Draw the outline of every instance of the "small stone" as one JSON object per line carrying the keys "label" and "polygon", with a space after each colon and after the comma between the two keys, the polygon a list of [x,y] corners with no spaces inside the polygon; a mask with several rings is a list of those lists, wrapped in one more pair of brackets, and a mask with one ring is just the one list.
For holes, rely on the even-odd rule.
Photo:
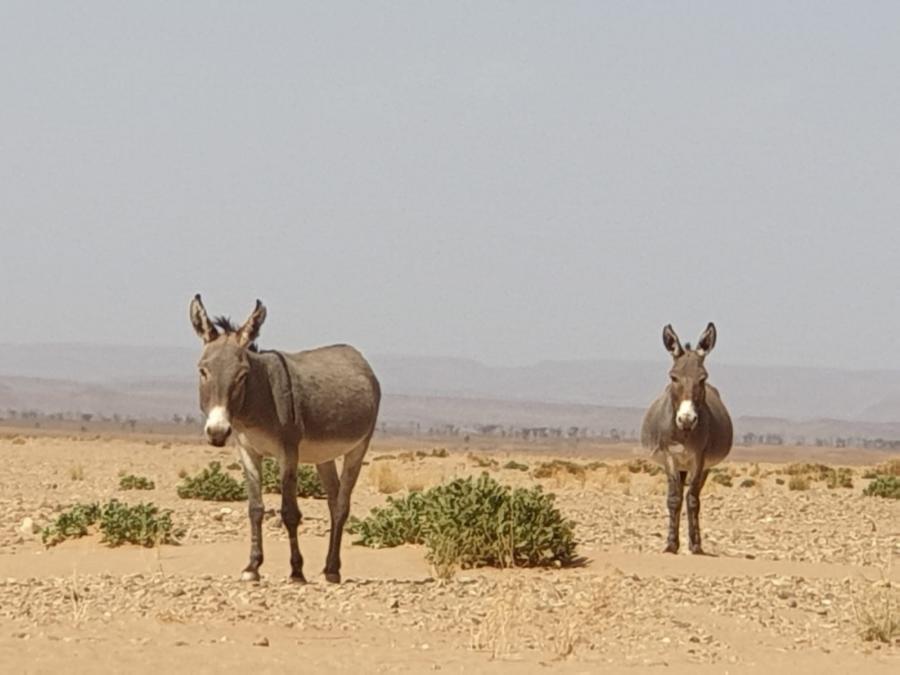
{"label": "small stone", "polygon": [[395,598],[389,603],[389,609],[394,610],[400,609],[399,608],[400,604],[399,599]]}
{"label": "small stone", "polygon": [[177,647],[186,646],[189,644],[187,642],[182,640],[179,640],[175,642],[175,646]]}
{"label": "small stone", "polygon": [[32,518],[30,517],[25,517],[22,521],[18,528],[19,533],[26,537],[31,537],[36,533],[37,529]]}
{"label": "small stone", "polygon": [[267,637],[261,637],[253,642],[254,647],[255,646],[264,647],[268,647],[270,643]]}

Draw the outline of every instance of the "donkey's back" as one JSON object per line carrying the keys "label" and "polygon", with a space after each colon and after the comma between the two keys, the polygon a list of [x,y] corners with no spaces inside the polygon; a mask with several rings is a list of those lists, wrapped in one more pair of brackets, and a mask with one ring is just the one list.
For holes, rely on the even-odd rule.
{"label": "donkey's back", "polygon": [[360,352],[351,346],[339,344],[293,353],[283,353],[292,381],[292,388],[297,396],[297,409],[302,421],[304,442],[335,441],[359,441],[372,434],[380,403],[381,393],[379,383],[370,365]]}

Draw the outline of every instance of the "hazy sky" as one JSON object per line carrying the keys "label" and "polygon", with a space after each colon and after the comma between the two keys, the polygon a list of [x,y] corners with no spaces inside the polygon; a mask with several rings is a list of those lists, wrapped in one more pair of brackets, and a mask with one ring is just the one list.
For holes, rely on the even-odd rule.
{"label": "hazy sky", "polygon": [[197,345],[188,320],[188,300],[200,290],[209,310],[243,319],[259,296],[269,308],[262,344],[291,350],[333,341],[350,341],[367,352],[464,356],[502,365],[571,358],[662,358],[661,327],[671,321],[685,340],[695,340],[709,319],[717,321],[721,362],[900,368],[900,3],[477,2],[246,3],[242,2],[2,2],[0,13],[0,341]]}

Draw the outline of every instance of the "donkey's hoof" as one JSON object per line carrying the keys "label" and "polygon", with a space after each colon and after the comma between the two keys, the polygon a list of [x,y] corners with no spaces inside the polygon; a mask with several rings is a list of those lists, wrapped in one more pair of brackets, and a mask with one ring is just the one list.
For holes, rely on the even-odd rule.
{"label": "donkey's hoof", "polygon": [[700,555],[702,556],[707,554],[705,553],[700,545],[691,545],[690,550],[691,553],[695,555]]}
{"label": "donkey's hoof", "polygon": [[677,554],[679,548],[678,544],[668,543],[663,551],[665,553]]}
{"label": "donkey's hoof", "polygon": [[325,578],[327,582],[332,583],[336,583],[336,584],[341,582],[341,577],[340,573],[333,573],[325,572]]}
{"label": "donkey's hoof", "polygon": [[307,581],[302,573],[300,574],[292,574],[289,578],[290,582],[296,584],[306,584]]}
{"label": "donkey's hoof", "polygon": [[260,581],[260,576],[257,571],[247,570],[242,571],[240,579],[245,582],[256,582]]}

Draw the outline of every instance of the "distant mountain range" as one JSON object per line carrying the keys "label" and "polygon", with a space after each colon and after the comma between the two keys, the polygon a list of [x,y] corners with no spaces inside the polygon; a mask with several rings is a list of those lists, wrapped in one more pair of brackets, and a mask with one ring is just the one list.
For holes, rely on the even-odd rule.
{"label": "distant mountain range", "polygon": [[[385,394],[382,419],[392,424],[463,425],[487,424],[637,429],[644,407],[665,387],[667,362],[587,361],[546,361],[523,367],[495,367],[467,359],[369,355]],[[0,410],[76,411],[163,418],[197,412],[195,368],[200,349],[62,344],[22,345],[0,345]],[[853,371],[813,368],[738,366],[710,361],[711,381],[718,386],[741,431],[791,434],[811,437],[817,434],[900,438],[900,371]]]}

